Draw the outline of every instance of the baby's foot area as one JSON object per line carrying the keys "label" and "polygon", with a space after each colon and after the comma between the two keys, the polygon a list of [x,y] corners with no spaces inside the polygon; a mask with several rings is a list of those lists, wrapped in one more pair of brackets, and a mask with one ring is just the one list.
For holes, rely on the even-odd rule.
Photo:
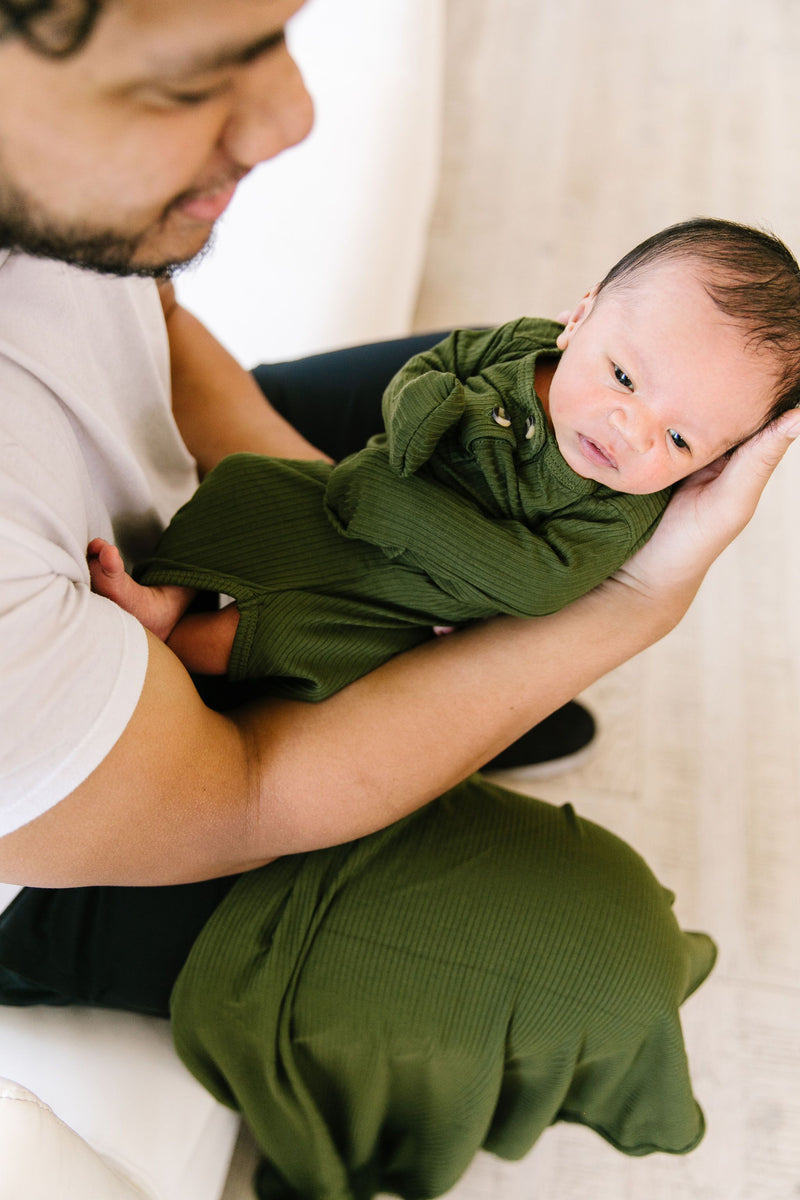
{"label": "baby's foot area", "polygon": [[162,640],[166,640],[186,607],[187,601],[185,589],[168,587],[147,587],[136,582],[126,571],[121,555],[115,546],[101,538],[95,538],[88,544],[87,557],[93,592],[113,601],[136,618],[149,630]]}
{"label": "baby's foot area", "polygon": [[126,572],[122,558],[117,547],[101,538],[95,538],[88,544],[87,557],[93,592],[113,600],[128,611],[133,611],[129,606],[132,600],[135,602],[135,594],[131,597],[131,588],[135,589],[139,587]]}

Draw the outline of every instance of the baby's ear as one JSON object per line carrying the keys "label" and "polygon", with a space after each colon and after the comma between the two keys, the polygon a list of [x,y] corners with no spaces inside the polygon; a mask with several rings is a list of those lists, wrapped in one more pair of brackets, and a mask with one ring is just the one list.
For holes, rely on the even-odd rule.
{"label": "baby's ear", "polygon": [[557,347],[562,350],[566,349],[574,333],[588,316],[594,306],[600,285],[596,285],[586,293],[573,311],[565,315],[566,319],[564,320],[565,328],[556,340]]}

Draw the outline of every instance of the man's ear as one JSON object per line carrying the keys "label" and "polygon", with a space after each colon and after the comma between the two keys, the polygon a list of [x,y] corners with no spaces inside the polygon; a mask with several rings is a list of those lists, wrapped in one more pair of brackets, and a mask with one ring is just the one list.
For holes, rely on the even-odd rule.
{"label": "man's ear", "polygon": [[585,294],[577,306],[569,315],[565,323],[565,328],[558,336],[556,343],[558,348],[562,350],[566,349],[575,331],[589,315],[593,308],[598,294],[599,285],[595,285],[592,289]]}

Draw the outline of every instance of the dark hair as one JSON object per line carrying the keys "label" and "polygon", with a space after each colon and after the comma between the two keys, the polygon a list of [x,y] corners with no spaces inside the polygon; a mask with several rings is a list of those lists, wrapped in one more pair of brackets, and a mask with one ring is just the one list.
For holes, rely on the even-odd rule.
{"label": "dark hair", "polygon": [[776,356],[776,395],[767,420],[800,405],[800,267],[786,245],[775,236],[761,229],[715,218],[697,218],[668,227],[645,240],[623,257],[608,273],[598,287],[598,294],[606,288],[624,286],[643,269],[658,261],[681,258],[696,259],[704,267],[701,280],[706,291],[720,310],[744,328],[748,335],[748,344],[755,349],[770,348]]}
{"label": "dark hair", "polygon": [[34,50],[50,58],[64,58],[78,51],[90,35],[102,6],[105,0],[0,0],[0,39],[11,36],[19,36]]}

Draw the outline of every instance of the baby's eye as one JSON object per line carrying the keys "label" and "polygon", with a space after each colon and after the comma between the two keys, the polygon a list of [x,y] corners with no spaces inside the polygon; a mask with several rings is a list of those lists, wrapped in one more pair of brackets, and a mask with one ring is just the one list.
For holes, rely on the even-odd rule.
{"label": "baby's eye", "polygon": [[620,384],[627,389],[633,391],[633,382],[623,369],[615,364],[614,365],[614,373],[615,377]]}
{"label": "baby's eye", "polygon": [[681,450],[690,450],[690,447],[683,437],[675,430],[670,428],[667,432],[676,447]]}

